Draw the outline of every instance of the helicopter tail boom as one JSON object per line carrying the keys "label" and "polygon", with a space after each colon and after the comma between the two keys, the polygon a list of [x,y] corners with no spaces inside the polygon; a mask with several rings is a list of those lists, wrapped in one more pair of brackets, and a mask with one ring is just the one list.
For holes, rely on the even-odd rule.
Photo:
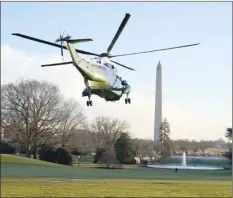
{"label": "helicopter tail boom", "polygon": [[92,39],[74,39],[72,40],[66,40],[67,47],[70,53],[72,59],[75,66],[78,70],[84,77],[85,78],[89,80],[100,82],[106,82],[106,80],[102,78],[97,76],[92,73],[86,68],[89,68],[84,66],[88,64],[85,59],[85,58],[81,56],[81,55],[77,53],[73,45],[75,43],[83,42],[92,41]]}

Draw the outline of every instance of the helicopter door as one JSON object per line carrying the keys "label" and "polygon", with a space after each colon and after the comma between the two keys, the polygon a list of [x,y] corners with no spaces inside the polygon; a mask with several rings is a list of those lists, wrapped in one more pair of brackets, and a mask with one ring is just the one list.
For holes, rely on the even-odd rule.
{"label": "helicopter door", "polygon": [[116,77],[115,81],[113,85],[114,88],[121,88],[122,87],[121,84],[121,78],[120,80],[119,76],[116,75]]}

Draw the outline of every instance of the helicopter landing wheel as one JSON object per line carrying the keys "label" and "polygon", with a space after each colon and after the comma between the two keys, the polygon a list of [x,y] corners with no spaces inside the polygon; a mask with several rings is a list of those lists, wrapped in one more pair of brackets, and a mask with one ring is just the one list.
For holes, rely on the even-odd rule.
{"label": "helicopter landing wheel", "polygon": [[92,106],[93,105],[92,101],[87,101],[86,104],[88,106]]}
{"label": "helicopter landing wheel", "polygon": [[125,98],[125,104],[130,104],[131,103],[131,99],[129,98]]}

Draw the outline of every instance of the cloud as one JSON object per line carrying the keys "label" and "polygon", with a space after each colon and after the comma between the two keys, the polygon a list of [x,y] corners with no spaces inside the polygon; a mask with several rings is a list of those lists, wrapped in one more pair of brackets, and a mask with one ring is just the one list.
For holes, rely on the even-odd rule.
{"label": "cloud", "polygon": [[[1,74],[2,80],[2,84],[13,82],[21,78],[43,80],[56,84],[60,89],[63,95],[69,98],[73,98],[81,104],[87,116],[90,120],[98,116],[107,116],[116,117],[120,119],[125,120],[131,125],[131,133],[135,137],[148,138],[153,139],[154,117],[154,99],[147,97],[151,92],[154,92],[154,85],[144,84],[136,84],[132,85],[134,88],[130,96],[132,101],[130,105],[124,103],[124,97],[120,101],[112,102],[108,102],[96,96],[92,96],[93,106],[91,107],[85,107],[87,99],[80,96],[84,88],[85,88],[83,78],[75,68],[71,65],[66,65],[58,67],[51,67],[43,68],[39,65],[48,63],[61,62],[61,57],[56,54],[43,54],[29,55],[23,51],[14,49],[7,45],[2,45],[1,48],[2,57],[1,62],[2,70]],[[163,117],[167,117],[171,127],[171,137],[175,139],[181,138],[194,139],[216,139],[224,136],[224,131],[227,127],[224,118],[220,115],[214,116],[197,109],[196,106],[176,104],[171,102],[163,104]],[[70,60],[69,54],[64,56],[65,60]],[[167,89],[164,94],[171,91]],[[228,120],[230,124],[232,122]]]}

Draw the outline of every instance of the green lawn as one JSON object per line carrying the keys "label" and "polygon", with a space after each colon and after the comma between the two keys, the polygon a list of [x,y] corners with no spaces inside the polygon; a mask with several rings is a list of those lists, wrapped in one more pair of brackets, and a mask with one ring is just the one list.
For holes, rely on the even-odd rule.
{"label": "green lawn", "polygon": [[59,165],[26,158],[7,155],[1,155],[1,177],[2,189],[1,187],[2,196],[174,196],[203,196],[216,197],[225,196],[232,197],[232,175],[230,170],[210,171],[202,171],[184,170],[176,172],[173,170],[161,170],[157,169],[140,167],[133,165],[127,165],[124,169],[116,170],[109,170],[97,168],[92,164],[80,164],[80,168],[76,165],[72,167]]}
{"label": "green lawn", "polygon": [[226,196],[231,197],[232,193],[232,189],[231,182],[227,181],[196,181],[164,180],[135,179],[91,179],[69,180],[59,179],[61,181],[50,178],[28,179],[7,179],[2,179],[2,197],[13,196],[38,196],[36,197],[47,196],[45,197],[51,196],[55,197],[60,196],[71,196],[75,197],[80,196],[126,196],[130,197],[135,196],[172,196],[170,197],[179,196],[186,196],[184,197],[198,196],[221,197]]}
{"label": "green lawn", "polygon": [[44,165],[61,166],[61,165],[53,163],[43,161],[30,158],[23,157],[14,155],[1,154],[1,163],[5,163],[20,164],[27,164]]}

